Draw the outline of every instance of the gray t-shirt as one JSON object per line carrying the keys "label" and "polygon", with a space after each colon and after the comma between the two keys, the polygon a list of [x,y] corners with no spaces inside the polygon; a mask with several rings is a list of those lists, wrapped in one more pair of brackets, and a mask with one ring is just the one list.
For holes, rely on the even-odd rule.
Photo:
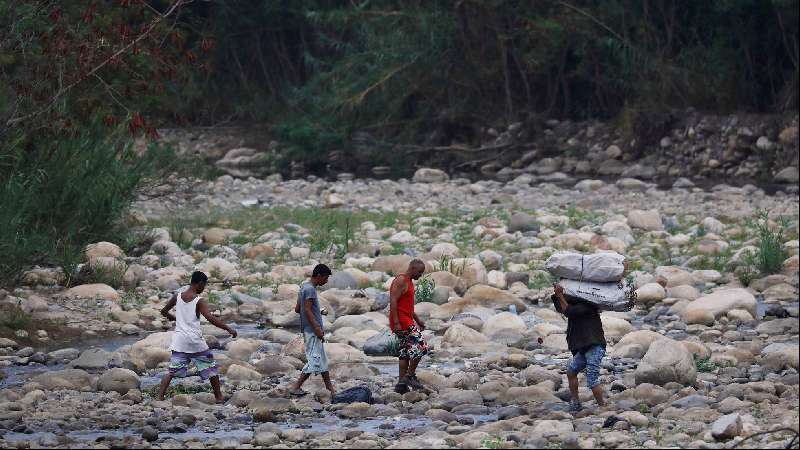
{"label": "gray t-shirt", "polygon": [[306,280],[301,286],[298,296],[298,305],[300,305],[300,317],[301,331],[314,334],[314,328],[306,319],[304,301],[310,301],[312,304],[312,310],[313,316],[320,328],[324,330],[323,324],[317,292],[313,284]]}

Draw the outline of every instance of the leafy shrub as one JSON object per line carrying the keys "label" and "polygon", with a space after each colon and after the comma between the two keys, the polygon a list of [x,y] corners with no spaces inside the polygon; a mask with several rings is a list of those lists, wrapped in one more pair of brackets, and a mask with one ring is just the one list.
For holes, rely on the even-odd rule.
{"label": "leafy shrub", "polygon": [[428,302],[432,302],[435,288],[435,283],[433,279],[428,276],[424,276],[419,280],[415,290],[415,303]]}
{"label": "leafy shrub", "polygon": [[13,285],[19,281],[22,273],[33,264],[55,264],[64,267],[67,274],[72,274],[86,244],[102,240],[111,240],[127,231],[120,218],[147,182],[173,167],[169,163],[170,150],[152,145],[141,155],[133,151],[131,138],[118,134],[109,136],[91,129],[51,142],[40,141],[25,145],[6,147],[0,150],[0,252],[0,284]]}
{"label": "leafy shrub", "polygon": [[758,237],[758,251],[756,261],[758,267],[762,274],[773,274],[778,272],[782,269],[783,263],[788,256],[786,250],[782,247],[785,240],[784,233],[785,227],[785,223],[781,223],[773,230],[769,224],[768,212],[759,212],[754,223]]}

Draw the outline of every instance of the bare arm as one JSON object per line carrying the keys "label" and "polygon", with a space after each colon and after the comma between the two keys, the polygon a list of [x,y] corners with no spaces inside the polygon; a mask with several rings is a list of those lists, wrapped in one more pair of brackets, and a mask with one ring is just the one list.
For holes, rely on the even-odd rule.
{"label": "bare arm", "polygon": [[418,315],[414,312],[413,315],[413,317],[416,322],[419,326],[420,330],[423,331],[425,330],[425,323],[420,319]]}
{"label": "bare arm", "polygon": [[170,321],[177,321],[174,315],[170,313],[170,310],[176,306],[177,296],[179,294],[174,294],[168,302],[161,311],[161,315],[168,319]]}
{"label": "bare arm", "polygon": [[200,314],[202,315],[213,325],[228,332],[233,338],[237,338],[237,332],[229,327],[217,318],[211,314],[208,305],[205,301],[201,299],[198,303],[197,307]]}
{"label": "bare arm", "polygon": [[390,288],[390,314],[394,322],[394,331],[400,331],[402,327],[400,326],[398,307],[398,302],[401,296],[406,293],[408,287],[404,280],[402,283],[397,282],[401,279],[402,275],[395,278]]}
{"label": "bare arm", "polygon": [[305,317],[308,322],[312,327],[314,329],[315,335],[321,339],[323,339],[323,335],[322,330],[320,326],[314,317],[313,310],[313,302],[309,301],[311,299],[307,299],[303,301],[304,305],[304,311]]}

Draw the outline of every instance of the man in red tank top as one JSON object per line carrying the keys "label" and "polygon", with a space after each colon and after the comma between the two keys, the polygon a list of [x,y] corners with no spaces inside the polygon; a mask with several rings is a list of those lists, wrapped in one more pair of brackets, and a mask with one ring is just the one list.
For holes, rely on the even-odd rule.
{"label": "man in red tank top", "polygon": [[399,373],[399,381],[394,390],[401,394],[409,391],[409,387],[415,389],[425,389],[416,376],[416,369],[422,357],[430,351],[422,335],[426,324],[414,313],[415,295],[415,288],[413,282],[421,277],[425,270],[425,264],[420,260],[416,259],[411,261],[406,272],[397,276],[390,287],[390,313],[389,317],[390,327],[397,337],[398,341]]}

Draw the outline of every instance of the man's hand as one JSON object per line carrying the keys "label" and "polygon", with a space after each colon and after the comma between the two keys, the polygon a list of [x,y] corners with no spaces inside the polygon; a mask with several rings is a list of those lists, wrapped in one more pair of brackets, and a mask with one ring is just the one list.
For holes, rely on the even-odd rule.
{"label": "man's hand", "polygon": [[320,327],[316,327],[314,330],[316,336],[320,339],[324,341],[324,335],[321,328]]}
{"label": "man's hand", "polygon": [[236,330],[229,328],[229,330],[228,331],[232,338],[234,339],[238,337],[238,334]]}
{"label": "man's hand", "polygon": [[564,289],[561,285],[557,284],[554,284],[553,286],[555,295],[560,298],[564,296]]}
{"label": "man's hand", "polygon": [[424,322],[420,321],[418,321],[418,326],[420,330],[420,331],[424,331],[426,328],[426,326]]}

